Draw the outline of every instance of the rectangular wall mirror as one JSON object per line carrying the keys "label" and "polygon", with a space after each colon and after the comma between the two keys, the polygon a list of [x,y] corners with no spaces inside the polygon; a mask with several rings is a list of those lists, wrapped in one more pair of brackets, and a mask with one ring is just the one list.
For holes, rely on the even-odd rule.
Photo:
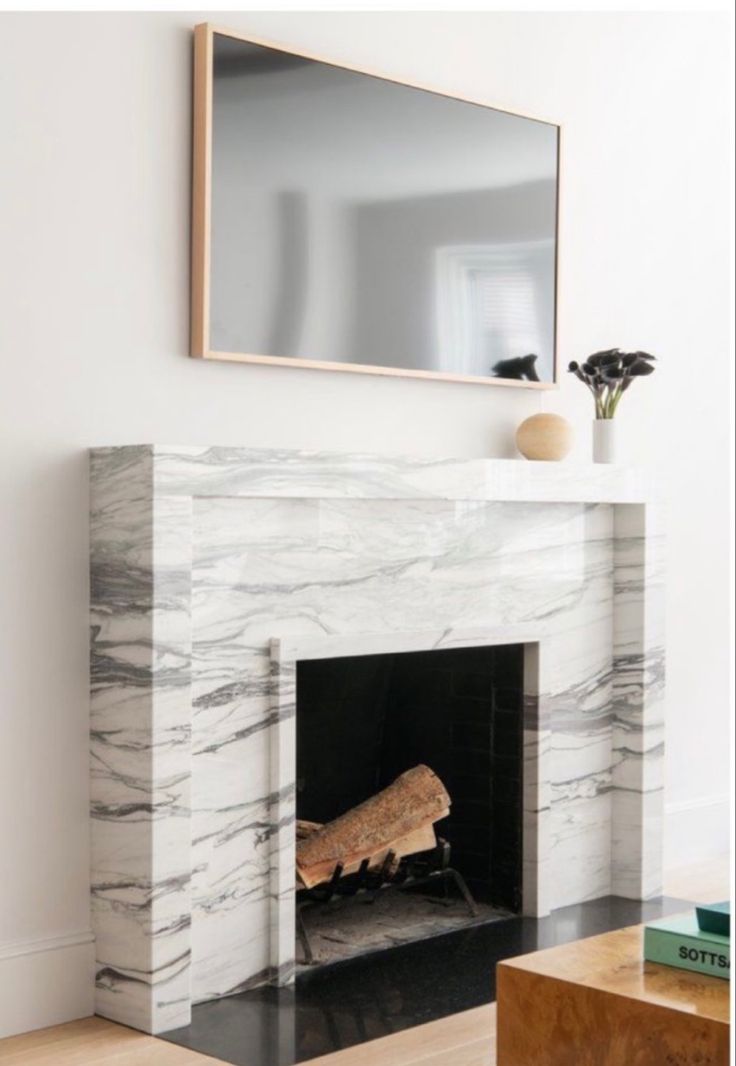
{"label": "rectangular wall mirror", "polygon": [[559,140],[558,125],[358,71],[203,25],[195,30],[192,355],[207,358],[545,388],[556,383],[555,354]]}

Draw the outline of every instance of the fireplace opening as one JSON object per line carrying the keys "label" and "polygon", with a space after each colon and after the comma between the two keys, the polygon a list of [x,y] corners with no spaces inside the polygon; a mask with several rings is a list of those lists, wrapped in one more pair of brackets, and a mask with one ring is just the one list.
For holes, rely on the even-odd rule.
{"label": "fireplace opening", "polygon": [[[425,850],[400,859],[393,855],[342,880],[341,871],[325,866],[322,882],[309,892],[297,881],[297,961],[300,969],[343,959],[520,912],[522,889],[522,776],[524,645],[500,645],[298,661],[297,666],[297,748],[296,803],[300,838],[372,798],[415,767],[428,767],[449,795],[449,813],[433,822],[434,837],[418,841]],[[472,899],[462,894],[466,884]]]}

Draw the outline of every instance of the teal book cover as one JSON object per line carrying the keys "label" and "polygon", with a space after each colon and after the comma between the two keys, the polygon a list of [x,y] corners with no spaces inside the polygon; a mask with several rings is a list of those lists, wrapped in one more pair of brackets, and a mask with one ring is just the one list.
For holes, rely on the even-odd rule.
{"label": "teal book cover", "polygon": [[725,936],[730,936],[730,901],[696,906],[696,912],[699,928],[704,932],[716,933]]}
{"label": "teal book cover", "polygon": [[699,927],[695,913],[655,920],[647,924],[644,933],[644,956],[645,960],[726,979],[730,979],[730,937],[702,931]]}

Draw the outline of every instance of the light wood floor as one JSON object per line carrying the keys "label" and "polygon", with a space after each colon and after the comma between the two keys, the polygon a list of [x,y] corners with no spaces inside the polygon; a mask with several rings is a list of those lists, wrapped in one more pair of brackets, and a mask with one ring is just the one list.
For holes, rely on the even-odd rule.
{"label": "light wood floor", "polygon": [[[98,1018],[90,1018],[0,1041],[0,1065],[5,1066],[213,1066],[216,1060]],[[309,1066],[495,1066],[495,1005],[489,1005],[458,1014],[311,1061]],[[722,860],[670,872],[665,881],[666,895],[712,903],[730,897],[729,860],[725,856]]]}

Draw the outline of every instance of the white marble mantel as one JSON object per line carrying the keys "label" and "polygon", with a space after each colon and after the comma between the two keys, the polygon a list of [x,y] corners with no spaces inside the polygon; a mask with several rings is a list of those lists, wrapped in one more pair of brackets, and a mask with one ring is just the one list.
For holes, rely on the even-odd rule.
{"label": "white marble mantel", "polygon": [[378,455],[247,448],[144,445],[92,449],[92,459],[121,465],[147,463],[153,491],[164,495],[209,497],[214,496],[276,497],[397,499],[406,498],[469,499],[534,502],[649,503],[657,497],[650,473],[640,468],[605,464],[551,463],[504,459],[417,458]]}
{"label": "white marble mantel", "polygon": [[293,970],[294,670],[297,659],[383,649],[515,642],[525,645],[524,802],[524,909],[530,914],[612,893],[642,899],[660,892],[664,678],[662,528],[657,496],[644,473],[629,468],[503,460],[425,459],[232,448],[143,445],[94,449],[91,459],[93,917],[97,941],[97,1009],[100,1014],[155,1033],[187,1024],[192,1004],[270,980],[287,981]]}

